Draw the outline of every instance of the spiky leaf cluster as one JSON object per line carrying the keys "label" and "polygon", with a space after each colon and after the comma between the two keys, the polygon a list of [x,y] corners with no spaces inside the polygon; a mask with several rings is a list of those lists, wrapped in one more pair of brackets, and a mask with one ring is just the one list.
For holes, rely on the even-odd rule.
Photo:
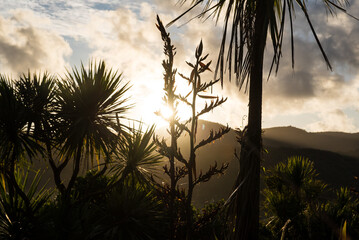
{"label": "spiky leaf cluster", "polygon": [[[254,43],[255,20],[260,17],[265,17],[268,22],[268,29],[263,29],[270,36],[273,52],[273,56],[268,77],[269,77],[274,67],[276,72],[278,72],[280,60],[282,56],[283,40],[285,32],[285,27],[286,17],[289,17],[292,63],[292,67],[294,67],[294,28],[293,24],[296,9],[300,9],[306,19],[315,40],[321,52],[328,69],[332,69],[331,65],[310,18],[307,0],[272,0],[266,1],[265,11],[261,15],[256,14],[256,6],[258,5],[256,0],[243,0],[235,1],[221,0],[217,1],[209,0],[195,0],[191,2],[191,7],[182,14],[169,23],[167,27],[177,21],[189,12],[201,5],[205,5],[200,14],[194,17],[208,18],[212,17],[218,21],[221,16],[224,16],[224,21],[222,38],[216,67],[215,74],[219,73],[220,78],[223,84],[225,70],[228,69],[229,77],[231,81],[231,74],[234,73],[237,85],[241,88],[245,84],[247,89],[250,70],[253,65],[252,49],[255,48]],[[338,12],[343,12],[356,19],[358,19],[346,12],[345,6],[349,4],[349,0],[322,0],[323,5],[329,14],[334,15]],[[187,0],[179,0],[182,5]]]}

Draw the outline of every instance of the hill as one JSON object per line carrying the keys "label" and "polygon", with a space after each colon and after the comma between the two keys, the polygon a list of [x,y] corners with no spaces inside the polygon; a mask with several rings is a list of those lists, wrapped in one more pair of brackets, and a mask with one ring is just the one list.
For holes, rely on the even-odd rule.
{"label": "hill", "polygon": [[[352,134],[337,132],[332,132],[310,133],[300,129],[292,127],[277,127],[263,130],[263,145],[267,152],[263,156],[262,166],[267,169],[272,167],[279,162],[286,160],[287,156],[300,155],[308,158],[313,161],[321,179],[326,183],[335,188],[342,186],[354,187],[356,183],[352,176],[359,176],[359,133]],[[213,202],[224,198],[225,199],[229,196],[238,173],[239,165],[238,160],[234,158],[234,151],[240,151],[240,147],[236,139],[236,132],[232,130],[220,139],[198,150],[197,155],[197,170],[207,171],[208,167],[216,162],[219,164],[224,163],[229,163],[229,167],[224,175],[215,177],[208,182],[198,185],[195,189],[193,197],[194,204],[198,207],[202,206],[206,202]],[[223,126],[216,123],[200,120],[197,135],[197,141],[207,137],[211,129],[216,130]],[[48,182],[48,187],[54,187],[53,179],[51,170],[47,169],[44,174],[42,184]],[[179,139],[179,146],[185,157],[189,144],[187,138],[184,136]],[[35,168],[44,170],[47,165],[44,161],[34,161]],[[165,129],[158,129],[157,134],[169,138]],[[62,173],[64,178],[70,177],[70,167]],[[165,178],[162,168],[159,172],[159,177]],[[181,186],[185,188],[186,181],[181,181]]]}
{"label": "hill", "polygon": [[[321,179],[331,187],[337,188],[341,186],[346,186],[351,187],[355,185],[354,176],[359,176],[359,133],[354,134],[338,132],[331,132],[309,133],[303,130],[292,127],[278,127],[274,128],[264,129],[263,138],[263,145],[267,152],[263,156],[262,166],[269,169],[279,162],[286,160],[287,156],[300,155],[308,158],[313,161]],[[201,206],[206,202],[216,201],[228,197],[231,191],[238,172],[239,166],[238,160],[234,158],[234,152],[236,148],[238,152],[240,147],[236,140],[236,132],[232,130],[221,139],[199,150],[197,156],[197,169],[207,170],[210,164],[228,162],[229,167],[225,175],[213,179],[196,187],[193,198],[195,206]],[[216,123],[205,121],[200,121],[197,136],[198,140],[205,138],[209,133],[210,129],[217,129],[222,126]],[[178,145],[185,151],[188,142],[181,138]]]}
{"label": "hill", "polygon": [[348,156],[359,158],[359,133],[328,132],[324,132],[310,133],[298,128],[292,127],[278,127],[274,128],[264,129],[264,144],[266,145],[273,146],[278,145],[282,147],[285,146],[292,146],[296,148],[308,148],[329,151],[337,153]]}

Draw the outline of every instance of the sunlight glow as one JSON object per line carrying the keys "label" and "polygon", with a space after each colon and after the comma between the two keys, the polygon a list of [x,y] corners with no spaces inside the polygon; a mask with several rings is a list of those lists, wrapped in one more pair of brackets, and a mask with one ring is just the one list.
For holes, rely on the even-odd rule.
{"label": "sunlight glow", "polygon": [[168,120],[172,117],[174,113],[173,109],[167,106],[162,106],[162,107],[159,111],[160,115],[166,120]]}
{"label": "sunlight glow", "polygon": [[[154,123],[159,127],[165,127],[169,125],[169,121],[171,117],[175,114],[173,110],[169,107],[164,105],[162,105],[158,111],[154,114],[152,114],[156,117],[150,120],[150,121]],[[187,106],[183,104],[179,104],[177,108],[176,118],[179,119],[180,122],[184,120],[188,120],[191,116],[191,109]]]}

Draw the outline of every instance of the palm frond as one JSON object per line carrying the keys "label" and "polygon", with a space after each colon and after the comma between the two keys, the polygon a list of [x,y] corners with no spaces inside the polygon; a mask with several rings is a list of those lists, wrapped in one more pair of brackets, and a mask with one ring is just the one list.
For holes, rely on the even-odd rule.
{"label": "palm frond", "polygon": [[162,157],[156,151],[156,144],[152,141],[153,137],[155,126],[153,125],[145,130],[143,133],[142,129],[142,125],[141,123],[137,130],[133,128],[131,132],[123,135],[117,145],[116,150],[114,153],[116,157],[112,163],[113,164],[112,171],[123,181],[127,176],[131,176],[140,180],[145,181],[150,178],[153,173],[155,172],[156,168]]}
{"label": "palm frond", "polygon": [[35,155],[37,151],[42,147],[24,130],[27,125],[26,109],[20,100],[14,85],[14,81],[1,75],[0,78],[0,155],[1,161],[6,161],[2,164],[15,164],[15,161],[19,161],[26,153],[30,158]]}
{"label": "palm frond", "polygon": [[50,197],[52,193],[44,187],[40,188],[39,185],[42,176],[40,172],[36,172],[30,179],[29,175],[30,169],[23,170],[19,168],[16,168],[15,173],[15,178],[22,190],[30,201],[30,205],[28,207],[18,193],[12,196],[7,192],[12,186],[5,182],[0,185],[0,239],[17,239],[30,237],[32,233],[34,225],[33,223],[34,219],[38,214]]}
{"label": "palm frond", "polygon": [[32,134],[36,139],[44,142],[49,141],[53,138],[55,122],[54,112],[56,108],[54,100],[55,100],[55,95],[57,91],[56,84],[56,78],[47,73],[41,74],[35,73],[31,75],[30,70],[27,75],[24,73],[16,83],[16,87],[17,93],[21,101],[25,108],[25,114],[27,122],[27,132]]}
{"label": "palm frond", "polygon": [[123,117],[125,112],[132,106],[127,103],[128,99],[125,95],[129,88],[129,83],[123,83],[122,75],[118,73],[106,68],[105,63],[102,61],[98,63],[91,61],[87,70],[82,63],[80,70],[73,68],[72,72],[68,71],[66,76],[63,81],[58,83],[59,88],[59,92],[57,96],[57,103],[59,107],[57,115],[62,121],[63,131],[59,136],[63,143],[62,149],[62,153],[68,156],[75,155],[79,150],[84,152],[86,155],[91,156],[91,160],[102,153],[108,154],[115,143],[116,136],[121,127],[115,123],[118,119]]}
{"label": "palm frond", "polygon": [[[254,33],[254,24],[256,20],[256,0],[221,0],[217,1],[209,0],[196,0],[191,2],[191,7],[178,17],[171,21],[167,26],[172,24],[201,4],[205,5],[201,13],[195,17],[206,17],[211,16],[215,17],[217,22],[221,15],[224,15],[222,39],[219,50],[218,58],[215,73],[216,77],[218,74],[223,84],[225,70],[228,69],[229,81],[232,77],[232,71],[235,75],[236,83],[240,89],[244,86],[247,90],[250,70],[253,63],[251,49],[257,46],[252,46]],[[306,0],[272,0],[266,2],[266,11],[265,16],[269,22],[268,29],[271,40],[273,51],[273,57],[268,76],[269,78],[275,66],[275,72],[278,72],[280,60],[282,56],[282,49],[284,34],[285,18],[287,11],[289,16],[292,60],[292,67],[294,67],[294,30],[293,25],[294,9],[294,4],[298,5],[305,17],[322,55],[327,66],[330,70],[333,69],[327,56],[310,18]],[[335,15],[337,11],[345,12],[348,16],[359,19],[346,12],[345,7],[350,3],[346,0],[322,0],[325,7],[331,15]],[[187,0],[183,0],[179,2],[182,4]]]}

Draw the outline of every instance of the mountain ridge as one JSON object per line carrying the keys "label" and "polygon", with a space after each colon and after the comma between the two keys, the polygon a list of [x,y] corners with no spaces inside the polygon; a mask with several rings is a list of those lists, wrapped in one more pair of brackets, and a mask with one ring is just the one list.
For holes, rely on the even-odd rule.
{"label": "mountain ridge", "polygon": [[[316,168],[319,174],[319,178],[334,188],[338,188],[342,186],[355,187],[356,181],[352,178],[359,175],[359,134],[341,133],[337,134],[313,133],[309,133],[302,129],[291,127],[276,127],[263,130],[263,146],[267,153],[263,154],[262,166],[267,169],[282,161],[293,155],[300,155],[308,158],[313,161]],[[223,163],[229,163],[229,167],[224,175],[214,177],[208,182],[202,183],[195,188],[193,198],[193,202],[196,207],[200,207],[209,202],[213,202],[222,199],[227,199],[231,192],[239,170],[239,161],[233,156],[236,150],[238,154],[240,150],[240,145],[237,141],[237,135],[234,129],[230,129],[232,130],[221,138],[210,144],[198,149],[197,154],[197,170],[205,172],[209,167],[217,162],[219,165]],[[211,129],[215,131],[222,127],[221,124],[208,121],[200,120],[197,133],[197,142],[207,138]],[[55,187],[51,171],[43,161],[33,161],[35,168],[45,170],[43,181],[49,182],[48,187]],[[179,140],[178,146],[185,157],[189,144],[186,136],[182,136]],[[157,129],[156,133],[168,140],[169,136],[165,128]],[[71,168],[67,167],[62,175],[63,177],[70,176]],[[160,165],[158,175],[163,179],[167,179]],[[182,181],[180,187],[186,188],[186,181]],[[167,159],[164,159],[163,165],[167,163]],[[263,189],[263,180],[261,187]]]}
{"label": "mountain ridge", "polygon": [[[354,176],[359,176],[359,134],[323,132],[315,133],[310,133],[302,129],[290,126],[288,127],[278,127],[263,129],[263,147],[269,153],[264,153],[262,165],[266,169],[271,168],[276,164],[287,159],[289,156],[298,155],[308,158],[313,161],[316,169],[319,174],[318,178],[322,180],[330,186],[336,189],[342,186],[352,187],[355,183]],[[229,163],[229,167],[223,176],[213,178],[208,183],[204,183],[196,187],[193,198],[195,206],[203,206],[204,203],[216,201],[227,198],[231,192],[234,183],[238,174],[239,165],[238,160],[234,158],[234,151],[240,151],[240,146],[236,139],[236,132],[232,129],[230,132],[214,143],[204,147],[197,152],[197,169],[206,171],[210,165],[216,162],[219,164],[225,162]],[[211,129],[216,130],[224,126],[220,124],[208,121],[200,120],[197,135],[197,142],[207,137]],[[180,139],[178,145],[182,150],[186,144],[186,140]]]}

